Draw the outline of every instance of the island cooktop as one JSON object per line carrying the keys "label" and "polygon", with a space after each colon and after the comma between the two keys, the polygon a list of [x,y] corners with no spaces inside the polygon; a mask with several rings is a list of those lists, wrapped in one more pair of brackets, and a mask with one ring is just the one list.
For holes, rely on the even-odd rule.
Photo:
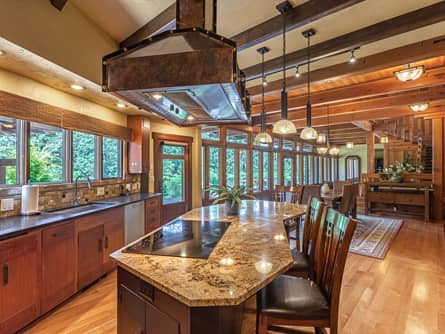
{"label": "island cooktop", "polygon": [[193,258],[207,259],[229,226],[230,222],[212,221],[196,221],[179,219],[165,225],[158,231],[145,237],[136,243],[124,249],[123,252],[128,253],[182,257]]}

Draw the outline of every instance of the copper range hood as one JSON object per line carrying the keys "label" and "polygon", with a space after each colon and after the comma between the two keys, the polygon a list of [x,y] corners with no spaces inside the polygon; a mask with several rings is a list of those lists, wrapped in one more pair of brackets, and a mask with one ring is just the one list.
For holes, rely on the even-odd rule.
{"label": "copper range hood", "polygon": [[156,113],[178,125],[184,125],[230,123],[246,123],[248,119],[246,112],[249,102],[245,95],[245,83],[239,72],[237,64],[236,43],[214,33],[216,25],[216,0],[179,0],[175,3],[177,7],[176,30],[166,31],[103,57],[103,91],[109,92],[139,107]]}

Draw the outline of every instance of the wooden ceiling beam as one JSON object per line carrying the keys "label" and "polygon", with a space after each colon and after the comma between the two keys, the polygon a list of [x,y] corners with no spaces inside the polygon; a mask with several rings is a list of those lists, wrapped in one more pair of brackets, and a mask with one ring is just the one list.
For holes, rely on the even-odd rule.
{"label": "wooden ceiling beam", "polygon": [[[319,19],[364,1],[365,0],[312,0],[304,3],[291,9],[286,16],[287,32],[301,27]],[[246,30],[230,38],[237,43],[238,51],[240,51],[252,47],[282,34],[283,24],[283,19],[281,15],[278,15],[270,19]]]}
{"label": "wooden ceiling beam", "polygon": [[[317,44],[311,47],[312,60],[316,60],[325,57],[361,47],[365,45],[398,35],[417,29],[440,22],[445,20],[445,2],[442,1],[435,4],[380,22]],[[307,56],[307,49],[301,49],[287,54],[286,67],[289,68],[306,62]],[[265,70],[266,74],[278,72],[282,70],[282,57],[276,57],[265,62]],[[242,69],[248,80],[254,79],[260,77],[262,72],[261,64],[255,64],[255,65]]]}
{"label": "wooden ceiling beam", "polygon": [[356,121],[352,123],[359,128],[368,132],[373,130],[373,125],[370,121],[366,120],[362,121]]}
{"label": "wooden ceiling beam", "polygon": [[[426,74],[417,80],[405,82],[400,82],[392,76],[388,78],[337,88],[316,92],[311,95],[311,101],[313,106],[348,101],[358,100],[364,98],[368,98],[375,97],[391,93],[407,91],[433,85],[443,84],[445,75],[445,66],[427,70]],[[306,94],[288,98],[288,110],[302,109],[306,108],[307,98]],[[271,114],[275,113],[279,114],[281,107],[281,100],[275,100],[265,103],[265,112]],[[261,114],[261,104],[256,104],[252,106],[252,115]]]}
{"label": "wooden ceiling beam", "polygon": [[128,47],[162,30],[166,27],[171,27],[174,29],[173,25],[176,19],[176,3],[174,3],[167,8],[157,16],[133,33],[120,43],[120,47],[123,48]]}
{"label": "wooden ceiling beam", "polygon": [[[445,99],[445,85],[437,85],[435,86],[423,88],[376,98],[365,99],[349,103],[318,106],[312,108],[312,118],[323,117],[328,114],[331,116],[344,114],[349,115],[369,110],[374,110],[378,109],[402,107],[410,111],[411,111],[407,105],[415,103],[429,101],[440,101]],[[305,108],[300,110],[295,110],[288,113],[288,119],[293,120],[304,120],[306,117],[306,112]],[[272,123],[278,121],[281,117],[281,115],[275,113],[270,115],[266,115],[266,123]],[[260,120],[259,116],[252,117],[252,123],[255,125],[260,124]],[[357,119],[351,119],[349,122],[355,121]],[[373,120],[371,118],[364,120]]]}
{"label": "wooden ceiling beam", "polygon": [[50,2],[53,6],[54,7],[60,11],[62,11],[62,10],[66,4],[68,0],[50,0]]}

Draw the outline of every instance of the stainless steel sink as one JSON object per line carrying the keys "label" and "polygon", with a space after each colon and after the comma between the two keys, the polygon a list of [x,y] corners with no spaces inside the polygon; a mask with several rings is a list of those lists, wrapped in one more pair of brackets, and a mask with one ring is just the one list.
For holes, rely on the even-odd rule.
{"label": "stainless steel sink", "polygon": [[114,202],[93,202],[91,203],[73,206],[54,209],[45,211],[46,213],[53,214],[70,214],[83,213],[105,208],[105,207],[110,206],[114,204]]}

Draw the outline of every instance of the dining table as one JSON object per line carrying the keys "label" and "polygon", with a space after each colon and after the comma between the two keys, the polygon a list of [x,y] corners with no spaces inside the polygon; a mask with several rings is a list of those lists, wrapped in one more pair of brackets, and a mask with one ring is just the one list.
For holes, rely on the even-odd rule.
{"label": "dining table", "polygon": [[322,193],[321,196],[322,200],[330,207],[334,207],[334,204],[342,199],[343,195],[343,192],[331,192],[327,193]]}

